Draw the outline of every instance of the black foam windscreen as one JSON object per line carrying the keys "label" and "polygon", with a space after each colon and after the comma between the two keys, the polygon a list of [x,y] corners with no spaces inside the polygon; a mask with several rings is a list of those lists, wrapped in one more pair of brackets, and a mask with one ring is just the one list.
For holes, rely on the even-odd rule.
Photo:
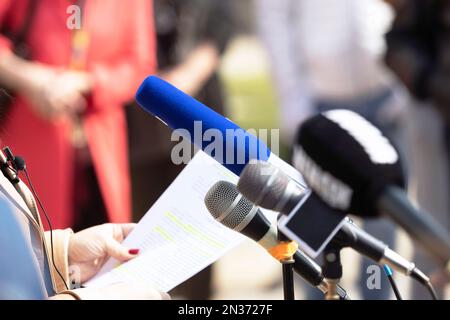
{"label": "black foam windscreen", "polygon": [[293,161],[297,169],[302,172],[308,184],[320,198],[333,208],[352,214],[365,217],[375,216],[379,214],[376,208],[376,200],[386,186],[395,185],[403,188],[405,184],[404,172],[396,149],[380,131],[366,120],[357,114],[347,110],[333,110],[315,116],[306,121],[298,131]]}
{"label": "black foam windscreen", "polygon": [[26,169],[26,164],[24,158],[23,158],[19,156],[15,156],[14,161],[14,165],[16,170],[21,171]]}

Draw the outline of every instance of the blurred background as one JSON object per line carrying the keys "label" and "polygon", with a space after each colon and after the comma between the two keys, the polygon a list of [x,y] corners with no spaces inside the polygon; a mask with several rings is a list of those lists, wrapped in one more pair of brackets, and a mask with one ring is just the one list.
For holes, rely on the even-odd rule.
{"label": "blurred background", "polygon": [[[33,178],[56,228],[71,227],[78,230],[107,221],[139,220],[182,169],[171,162],[170,130],[137,107],[132,99],[138,84],[147,74],[156,74],[228,117],[244,128],[281,130],[280,156],[289,162],[292,142],[297,127],[310,116],[329,109],[344,108],[358,112],[382,130],[396,145],[402,155],[411,198],[450,230],[449,162],[450,58],[450,2],[445,0],[276,0],[164,0],[98,1],[71,1],[82,8],[82,28],[70,30],[66,24],[67,1],[1,0],[0,5],[0,81],[6,96],[16,98],[0,102],[2,114],[2,144],[9,145],[26,158],[31,168],[48,167],[47,158],[53,158],[52,174],[33,173]],[[189,299],[282,299],[281,266],[256,244],[248,241],[172,292],[174,297]],[[372,263],[345,249],[343,285],[354,299],[394,299],[390,288],[382,273],[381,288],[370,290],[367,285]],[[358,224],[438,279],[440,275],[432,259],[390,223],[381,219],[366,223],[356,220]],[[428,294],[402,275],[395,275],[404,298],[428,299]],[[297,299],[321,299],[302,280],[296,279]],[[442,285],[439,293],[449,299],[450,292]],[[61,192],[61,197],[53,197],[55,185]]]}
{"label": "blurred background", "polygon": [[[283,1],[270,7],[269,1],[248,0],[235,2],[237,34],[230,43],[223,57],[219,71],[226,93],[226,114],[244,128],[280,128],[283,133],[283,122],[280,110],[283,99],[278,95],[284,93],[282,88],[277,90],[276,74],[272,69],[274,64],[271,60],[272,50],[281,51],[293,43],[286,43],[284,47],[276,47],[277,42],[271,43],[264,29],[273,27],[274,23],[260,16],[271,10],[276,11],[269,17],[273,20],[286,18],[293,14],[292,20],[296,21],[294,12],[302,7],[309,11],[308,1],[297,0],[293,1]],[[216,263],[213,284],[216,291],[212,298],[225,299],[282,299],[282,292],[280,266],[275,262],[257,245],[249,241]],[[391,5],[382,1],[362,1],[359,8],[354,8],[355,2],[341,1],[337,4],[331,4],[327,1],[317,1],[316,23],[327,24],[326,16],[330,12],[321,13],[329,5],[339,7],[344,11],[355,11],[355,30],[349,30],[353,42],[363,41],[357,45],[366,45],[370,54],[375,56],[376,63],[383,63],[383,56],[386,51],[386,44],[383,37],[390,29],[395,17],[395,13]],[[361,274],[366,274],[363,280],[368,278],[367,267],[370,263],[363,265],[360,256],[350,250],[344,250],[344,266],[344,285],[356,300],[366,297],[377,298],[377,293],[364,296],[364,282],[359,279]],[[409,97],[407,92],[400,89],[397,105],[391,106],[393,115],[404,129],[395,140],[407,149],[411,143],[405,134],[413,135],[412,128],[406,128],[405,122],[413,121],[408,116]],[[414,259],[414,249],[413,244],[405,233],[400,230],[396,230],[393,243],[397,243],[396,250],[409,259]],[[399,274],[396,279],[406,298],[413,298],[412,281]],[[286,66],[287,70],[278,77],[289,76],[289,72],[295,72],[302,60],[290,60],[291,65]],[[303,288],[308,286],[300,281],[297,285],[297,296],[304,299],[309,297]],[[379,293],[378,298],[394,299],[387,284],[383,282],[384,293]],[[285,141],[280,151],[283,158],[289,162],[289,142]],[[331,38],[341,36],[333,32],[324,32],[321,37],[326,41]],[[417,201],[417,192],[410,182],[410,193]],[[417,293],[417,298],[427,299],[426,293]],[[279,52],[278,56],[281,60],[286,58],[286,53]],[[356,32],[363,33],[362,39],[357,39]],[[273,37],[283,37],[274,31]],[[298,108],[302,108],[302,101],[298,101]],[[301,56],[301,50],[292,54]],[[280,32],[287,30],[297,32],[293,29],[281,29]],[[356,66],[345,71],[350,73]],[[339,21],[345,17],[334,17]],[[344,60],[337,60],[337,63],[344,63]],[[284,27],[294,27],[295,23]],[[308,90],[298,89],[301,93]],[[297,17],[301,20],[301,11]],[[349,52],[355,48],[350,46]],[[252,270],[251,274],[245,270]],[[450,297],[447,291],[446,298]],[[356,222],[362,226],[361,221]]]}

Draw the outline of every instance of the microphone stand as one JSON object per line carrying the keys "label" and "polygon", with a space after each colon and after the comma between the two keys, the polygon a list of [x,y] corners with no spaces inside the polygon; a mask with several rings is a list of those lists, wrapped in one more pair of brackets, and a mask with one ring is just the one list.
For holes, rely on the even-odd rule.
{"label": "microphone stand", "polygon": [[[282,265],[283,288],[284,296],[284,300],[295,300],[294,281],[293,273],[294,269],[293,269],[295,261],[293,255],[290,256],[279,261]],[[277,231],[277,237],[280,242],[286,242],[291,241],[278,230]]]}
{"label": "microphone stand", "polygon": [[341,262],[341,251],[344,247],[339,244],[331,243],[324,249],[324,263],[322,269],[323,275],[328,286],[328,289],[324,299],[329,300],[341,300],[337,292],[339,283],[342,277],[343,272],[343,268]]}

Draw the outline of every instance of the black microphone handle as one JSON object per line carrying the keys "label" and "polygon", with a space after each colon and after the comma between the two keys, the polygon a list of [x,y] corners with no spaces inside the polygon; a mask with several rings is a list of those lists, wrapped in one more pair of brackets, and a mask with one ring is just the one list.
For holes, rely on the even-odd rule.
{"label": "black microphone handle", "polygon": [[[294,264],[293,268],[296,273],[313,286],[318,288],[326,293],[326,284],[322,275],[321,267],[312,259],[300,250],[297,250],[294,256]],[[258,210],[257,214],[254,217],[248,224],[248,225],[238,232],[255,241],[267,249],[267,247],[261,243],[262,240],[266,235],[271,234],[271,224],[267,218]],[[280,241],[288,241],[289,239],[282,233],[277,230],[276,238]],[[342,299],[349,299],[344,289],[339,288],[338,293]]]}
{"label": "black microphone handle", "polygon": [[[314,262],[314,261],[301,251],[298,249],[294,256],[295,263],[294,264],[294,269],[296,273],[309,283],[315,287],[321,290],[325,293],[327,289],[323,278],[322,273],[321,267]],[[350,300],[350,298],[342,287],[338,284],[337,292],[341,300]]]}
{"label": "black microphone handle", "polygon": [[450,239],[449,232],[432,218],[428,213],[422,212],[415,208],[406,196],[403,190],[397,187],[389,186],[380,196],[377,204],[380,211],[387,215],[404,229],[409,235],[420,243],[440,261],[445,266],[450,259]]}
{"label": "black microphone handle", "polygon": [[340,245],[342,247],[350,247],[358,253],[363,255],[376,262],[380,262],[384,258],[384,254],[387,247],[387,245],[383,242],[364,231],[355,225],[349,220],[347,220],[340,229],[331,241],[332,243]]}
{"label": "black microphone handle", "polygon": [[300,250],[297,250],[294,256],[295,263],[294,264],[294,268],[295,272],[312,285],[316,287],[320,285],[323,281],[322,271],[319,265]]}
{"label": "black microphone handle", "polygon": [[[321,267],[312,259],[300,250],[297,250],[294,256],[294,265],[293,267],[294,271],[306,281],[313,286],[325,293],[328,289],[323,276]],[[337,292],[341,300],[350,300],[350,299],[346,292],[342,287],[338,286]],[[278,231],[278,239],[281,241],[287,241],[288,239],[285,235]]]}

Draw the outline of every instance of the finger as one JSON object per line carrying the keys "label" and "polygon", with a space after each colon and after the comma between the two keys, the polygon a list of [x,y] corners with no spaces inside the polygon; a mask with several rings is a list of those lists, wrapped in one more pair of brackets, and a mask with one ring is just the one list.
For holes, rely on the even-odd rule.
{"label": "finger", "polygon": [[45,103],[45,104],[39,101],[32,101],[31,104],[32,104],[34,113],[39,117],[44,120],[48,121],[52,120],[52,114],[49,109],[48,104]]}
{"label": "finger", "polygon": [[55,92],[49,96],[49,100],[51,103],[51,110],[53,114],[55,117],[59,117],[67,113],[69,107],[72,102],[72,98],[67,94],[64,92]]}
{"label": "finger", "polygon": [[163,300],[172,300],[171,296],[167,293],[163,292],[160,292],[161,298]]}
{"label": "finger", "polygon": [[79,113],[85,109],[87,104],[86,100],[82,95],[77,92],[62,92],[58,95],[58,99],[63,106],[60,111],[67,114],[75,114]]}
{"label": "finger", "polygon": [[87,102],[85,97],[84,96],[80,94],[76,94],[74,98],[70,101],[70,103],[69,107],[72,112],[76,114],[80,114],[81,113],[85,110],[87,106]]}
{"label": "finger", "polygon": [[35,105],[37,108],[37,110],[42,117],[48,120],[52,120],[57,110],[59,109],[60,105],[54,94],[50,91],[48,87],[44,86],[40,90],[39,94],[36,97]]}
{"label": "finger", "polygon": [[64,102],[58,99],[52,97],[52,98],[49,99],[49,105],[45,107],[44,111],[49,119],[54,120],[62,116],[62,110],[64,110]]}
{"label": "finger", "polygon": [[123,237],[124,238],[126,238],[136,226],[138,224],[134,223],[124,223],[126,224],[122,224],[118,225],[120,226]]}
{"label": "finger", "polygon": [[150,288],[144,287],[146,288],[142,288],[143,294],[141,295],[142,299],[149,300],[171,300],[171,298],[169,294],[162,292],[159,291],[153,288],[148,289]]}
{"label": "finger", "polygon": [[110,256],[122,262],[127,261],[135,257],[136,257],[137,253],[138,252],[130,250],[115,240],[111,239],[106,242],[106,253]]}

